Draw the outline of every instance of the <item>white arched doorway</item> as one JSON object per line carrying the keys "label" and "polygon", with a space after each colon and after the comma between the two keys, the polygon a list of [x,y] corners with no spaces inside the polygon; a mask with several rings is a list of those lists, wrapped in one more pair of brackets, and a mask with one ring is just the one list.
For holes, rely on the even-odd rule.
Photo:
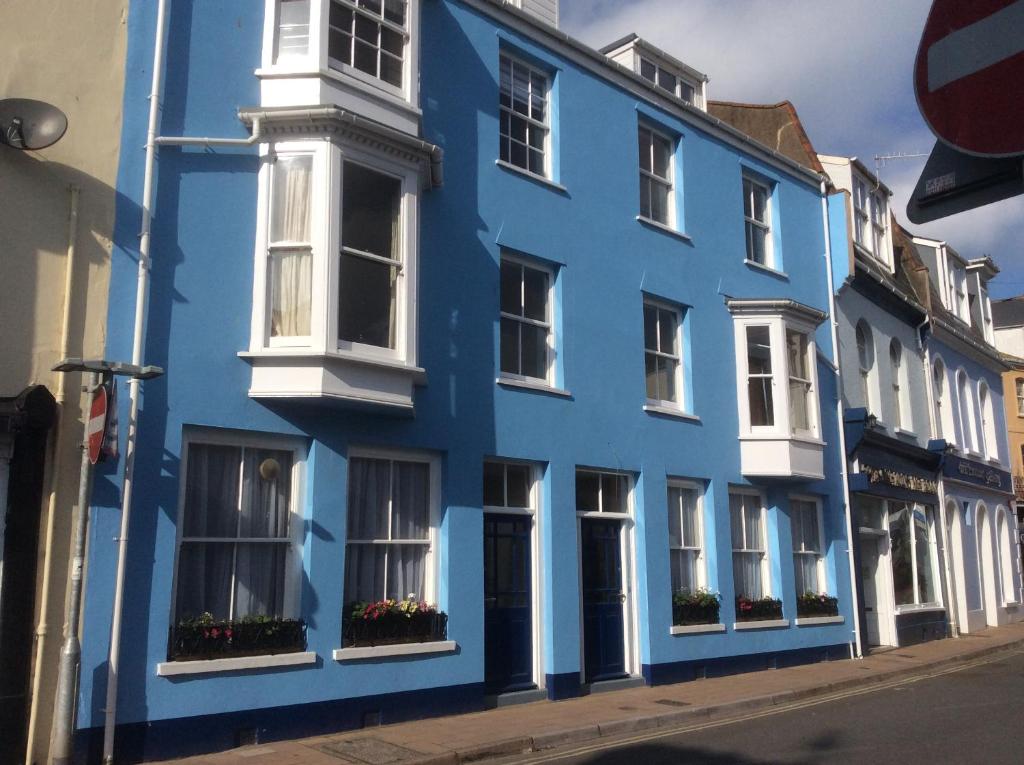
{"label": "white arched doorway", "polygon": [[952,591],[950,595],[950,612],[955,618],[959,632],[970,632],[965,585],[966,570],[964,560],[963,533],[963,512],[954,499],[949,499],[946,504],[947,524],[950,566],[950,576]]}
{"label": "white arched doorway", "polygon": [[981,575],[981,593],[986,624],[990,626],[998,626],[998,587],[996,579],[996,566],[994,552],[992,522],[987,507],[980,501],[977,506],[977,536],[979,568]]}
{"label": "white arched doorway", "polygon": [[1007,511],[1005,507],[999,506],[996,511],[996,535],[995,539],[998,555],[999,577],[1001,593],[1001,604],[1019,602],[1017,564],[1017,548],[1013,543]]}

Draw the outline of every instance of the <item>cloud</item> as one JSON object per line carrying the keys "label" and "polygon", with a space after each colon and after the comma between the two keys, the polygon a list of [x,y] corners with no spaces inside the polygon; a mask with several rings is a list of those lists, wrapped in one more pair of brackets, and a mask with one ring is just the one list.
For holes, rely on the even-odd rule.
{"label": "cloud", "polygon": [[[932,0],[858,0],[854,2],[798,0],[630,0],[560,0],[563,30],[597,48],[632,31],[709,76],[711,99],[767,103],[790,99],[795,104],[811,139],[819,152],[858,157],[869,167],[875,167],[875,155],[930,152],[935,139],[919,115],[912,87],[912,69],[921,32]],[[993,285],[993,294],[1024,293],[1024,259],[1019,242],[1024,214],[1024,198],[1019,197],[909,230],[947,241],[968,258],[990,253],[1004,271]],[[899,220],[906,224],[905,206],[925,161],[924,157],[886,162],[880,176],[894,191],[893,205]]]}

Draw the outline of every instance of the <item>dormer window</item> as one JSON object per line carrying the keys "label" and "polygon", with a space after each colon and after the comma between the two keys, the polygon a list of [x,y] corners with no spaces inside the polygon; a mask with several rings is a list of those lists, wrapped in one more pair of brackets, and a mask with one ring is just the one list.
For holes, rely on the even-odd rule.
{"label": "dormer window", "polygon": [[652,60],[641,56],[639,60],[639,74],[645,79],[689,104],[698,106],[697,100],[698,84],[688,80],[659,65]]}
{"label": "dormer window", "polygon": [[888,214],[887,202],[880,188],[872,188],[871,184],[860,178],[855,177],[853,193],[854,211],[854,239],[858,245],[888,267],[890,266],[886,226]]}

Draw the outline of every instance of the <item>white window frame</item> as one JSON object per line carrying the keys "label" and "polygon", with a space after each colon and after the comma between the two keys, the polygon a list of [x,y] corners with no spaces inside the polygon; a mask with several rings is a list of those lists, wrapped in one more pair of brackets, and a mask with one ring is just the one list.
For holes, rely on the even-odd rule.
{"label": "white window frame", "polygon": [[946,393],[948,386],[946,378],[946,367],[941,357],[937,357],[932,361],[931,370],[931,390],[932,394],[934,426],[933,430],[934,438],[943,439],[948,428],[946,419],[948,406],[948,400]]}
{"label": "white window frame", "polygon": [[[242,431],[186,427],[182,436],[175,545],[169,623],[176,624],[180,551],[184,542],[227,542],[240,543],[257,542],[288,545],[285,572],[284,597],[281,617],[298,619],[301,615],[301,589],[303,574],[304,511],[301,505],[306,492],[304,486],[308,447],[303,439],[288,436],[264,434]],[[243,449],[262,449],[292,452],[292,466],[290,478],[288,537],[276,539],[254,538],[184,537],[185,505],[187,494],[189,448],[194,444],[221,446]],[[234,585],[232,585],[232,607],[233,611]]]}
{"label": "white window frame", "polygon": [[[791,536],[793,544],[794,565],[798,556],[814,556],[817,582],[816,594],[827,594],[827,589],[825,563],[825,537],[823,525],[823,511],[821,498],[813,495],[795,494],[789,496],[791,512]],[[801,502],[813,505],[817,521],[817,550],[796,549],[796,537],[792,537],[793,525],[792,511],[794,502]],[[806,594],[798,591],[797,596],[799,597]]]}
{"label": "white window frame", "polygon": [[[670,93],[677,98],[690,105],[699,108],[703,108],[700,84],[693,79],[660,65],[657,61],[648,56],[637,54],[637,63],[636,72],[645,80],[661,90]],[[674,82],[672,89],[665,87],[662,83],[662,75],[673,78]],[[653,79],[644,72],[644,64],[654,68]],[[692,99],[687,99],[684,95],[683,84],[691,90],[693,95]]]}
{"label": "white window frame", "polygon": [[[676,228],[675,156],[678,140],[642,121],[638,125],[638,144],[640,140],[640,134],[646,131],[650,136],[650,158],[651,170],[647,170],[641,165],[639,169],[640,184],[642,189],[644,182],[659,185],[667,189],[665,220],[660,220],[652,215],[645,215],[641,205],[639,217],[643,220],[671,228]],[[668,159],[667,174],[661,177],[654,166],[655,144],[658,140],[667,146],[666,152]],[[653,202],[651,205],[653,213]]]}
{"label": "white window frame", "polygon": [[910,404],[908,397],[907,365],[903,345],[897,338],[891,338],[889,350],[890,368],[891,402],[893,409],[893,426],[897,431],[912,432]]}
{"label": "white window frame", "polygon": [[[527,161],[525,167],[513,162],[511,148],[508,154],[508,159],[501,159],[501,145],[498,152],[498,162],[514,168],[519,171],[547,180],[552,180],[552,148],[551,131],[552,119],[551,115],[552,105],[551,93],[552,87],[552,76],[542,69],[503,49],[499,53],[498,95],[499,119],[499,143],[512,142],[511,130],[507,136],[502,132],[500,114],[509,113],[510,124],[513,117],[526,120],[530,128],[543,131],[543,172],[538,174],[530,169],[529,157],[531,149],[529,139],[525,145]],[[525,115],[501,104],[501,70],[506,60],[510,63],[511,71],[512,87],[514,91],[516,68],[525,69],[530,87],[529,92],[532,96],[532,84],[534,75],[543,78],[544,84],[543,100],[544,104],[544,121],[538,120],[532,117],[532,104],[530,115]]]}
{"label": "white window frame", "polygon": [[[303,353],[310,351],[413,366],[416,362],[418,259],[418,215],[420,188],[420,166],[386,157],[382,154],[345,142],[336,143],[319,140],[273,142],[261,145],[253,305],[250,351],[255,354],[268,350],[301,349]],[[342,227],[342,168],[347,161],[398,179],[401,183],[401,266],[397,281],[394,326],[394,349],[340,340],[338,336],[338,309]],[[272,164],[277,155],[311,155],[313,159],[311,206],[312,295],[311,300],[311,333],[308,338],[270,337],[270,310],[269,235]]]}
{"label": "white window frame", "polygon": [[999,457],[997,433],[994,420],[995,414],[995,408],[992,402],[992,394],[990,388],[985,380],[978,380],[978,397],[980,422],[979,426],[980,444],[980,452],[986,460],[997,462]]}
{"label": "white window frame", "polygon": [[854,229],[854,241],[863,251],[869,254],[891,271],[893,267],[891,252],[888,204],[880,185],[859,175],[854,175],[852,197]]}
{"label": "white window frame", "polygon": [[[554,323],[554,309],[556,272],[552,267],[540,261],[525,257],[507,250],[501,250],[499,265],[499,298],[498,313],[499,317],[498,358],[498,378],[523,382],[538,383],[548,386],[554,385],[554,371],[556,352],[556,333]],[[535,320],[502,311],[500,304],[500,265],[505,261],[545,273],[548,281],[546,295],[546,317],[544,321]],[[546,376],[539,378],[501,370],[501,340],[500,319],[513,320],[521,324],[545,328],[546,332],[545,346],[547,354],[545,370]],[[519,369],[522,370],[522,343],[520,339],[520,358]],[[525,300],[521,280],[521,303]]]}
{"label": "white window frame", "polygon": [[1014,379],[1016,400],[1017,402],[1017,413],[1018,417],[1024,417],[1024,377],[1018,377]]}
{"label": "white window frame", "polygon": [[672,408],[684,412],[686,408],[686,391],[684,385],[685,376],[684,363],[683,329],[684,313],[679,307],[664,301],[658,300],[645,295],[643,301],[644,309],[651,307],[658,312],[657,316],[658,336],[655,341],[660,345],[661,334],[660,329],[662,312],[672,314],[675,324],[675,330],[673,334],[675,347],[673,353],[667,353],[662,348],[653,349],[647,348],[646,329],[646,322],[644,322],[644,352],[645,362],[644,366],[646,378],[646,361],[648,356],[653,356],[670,359],[676,362],[674,381],[676,395],[674,399],[654,399],[647,397],[646,401],[649,406]]}
{"label": "white window frame", "polygon": [[[746,261],[769,268],[776,268],[776,262],[774,242],[774,221],[775,213],[772,185],[745,171],[742,175],[742,185],[744,205],[744,234]],[[752,230],[764,237],[764,263],[760,262],[754,259]],[[754,194],[762,191],[765,197],[764,208],[764,220],[760,220],[753,216],[754,207]],[[747,215],[746,209],[748,192],[750,196],[749,203],[752,215]]]}
{"label": "white window frame", "polygon": [[[667,486],[668,513],[680,512],[680,525],[681,545],[675,546],[669,536],[669,546],[670,568],[675,566],[674,551],[688,551],[694,554],[696,561],[697,580],[694,584],[693,592],[707,587],[707,570],[705,549],[704,512],[705,514],[704,489],[703,484],[697,481],[675,478],[668,478]],[[697,545],[687,545],[683,534],[682,513],[681,507],[673,507],[670,501],[673,490],[686,491],[691,491],[695,494],[697,520],[696,527]]]}
{"label": "white window frame", "polygon": [[[864,405],[869,414],[874,413],[876,409],[874,389],[875,385],[876,356],[873,333],[871,329],[862,318],[855,326],[855,342],[858,358],[859,375],[861,383],[861,392],[864,399]],[[863,354],[862,345],[857,338],[863,339]]]}
{"label": "white window frame", "polygon": [[960,424],[960,448],[963,453],[979,454],[979,442],[973,398],[969,377],[962,367],[956,371],[958,405]]}
{"label": "white window frame", "polygon": [[[424,563],[424,578],[422,599],[431,605],[436,605],[439,611],[444,611],[443,604],[438,602],[438,586],[440,556],[439,552],[441,505],[441,459],[434,453],[411,450],[389,449],[357,446],[349,448],[346,463],[346,484],[348,480],[348,468],[353,458],[357,458],[395,462],[415,462],[429,465],[429,529],[426,543],[420,540],[401,540],[389,539],[385,541],[351,539],[348,532],[349,500],[347,488],[344,505],[344,516],[346,520],[346,531],[343,545],[345,558],[341,567],[342,575],[341,590],[343,597],[347,589],[345,579],[349,544],[426,544]],[[348,604],[343,602],[341,607],[345,608]]]}
{"label": "white window frame", "polygon": [[[760,555],[761,578],[762,589],[760,599],[773,597],[773,590],[771,578],[769,546],[768,541],[768,521],[765,495],[759,490],[746,487],[730,486],[728,490],[730,519],[730,540],[731,550],[730,563],[734,566],[736,553],[751,554],[756,553]],[[756,498],[759,507],[761,519],[761,548],[736,547],[736,540],[732,538],[732,507],[731,498],[733,494]],[[746,517],[744,513],[741,518],[741,525],[744,544],[747,540]],[[734,595],[739,598],[738,585],[734,581]]]}
{"label": "white window frame", "polygon": [[[809,436],[814,432],[813,417],[814,406],[811,400],[816,394],[817,390],[811,375],[810,369],[815,359],[810,353],[812,340],[808,333],[792,327],[786,326],[785,332],[787,367],[786,371],[788,384],[790,424],[790,432],[795,436]],[[801,337],[805,343],[804,360],[807,377],[799,377],[789,362],[789,338],[791,334]],[[804,391],[801,403],[803,407],[808,428],[798,428],[793,420],[792,413],[795,405],[793,391],[796,386],[801,387]]]}
{"label": "white window frame", "polygon": [[[891,551],[891,531],[890,518],[894,507],[898,508],[905,504],[911,510],[908,521],[909,535],[909,543],[912,565],[911,570],[914,604],[894,604],[896,614],[942,607],[944,602],[937,549],[936,506],[908,501],[904,503],[899,501],[885,500],[885,524],[886,540],[890,542]],[[937,600],[922,602],[919,585],[918,572],[919,565],[917,551],[914,513],[919,507],[925,513],[928,529],[929,562],[933,578],[933,584]],[[890,550],[888,555],[890,566],[890,573],[894,596],[896,587],[895,577],[891,569],[893,556]]]}
{"label": "white window frame", "polygon": [[981,285],[981,281],[979,278],[979,297],[981,309],[984,334],[986,341],[990,344],[995,344],[994,326],[990,299],[987,288]]}
{"label": "white window frame", "polygon": [[996,521],[995,526],[995,544],[997,551],[996,559],[998,563],[1000,586],[1002,594],[1002,606],[1020,603],[1018,568],[1017,565],[1019,545],[1015,544],[1015,536],[1016,524],[1012,522],[1012,517],[1004,505],[998,505],[995,512]]}

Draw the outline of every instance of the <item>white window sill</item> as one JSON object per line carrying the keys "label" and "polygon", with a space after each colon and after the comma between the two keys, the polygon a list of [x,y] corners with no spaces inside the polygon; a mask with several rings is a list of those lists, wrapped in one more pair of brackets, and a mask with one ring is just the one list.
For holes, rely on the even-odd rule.
{"label": "white window sill", "polygon": [[894,433],[899,435],[913,438],[917,439],[917,434],[913,431],[899,427],[894,428]]}
{"label": "white window sill", "polygon": [[908,605],[898,606],[895,610],[896,615],[903,614],[933,612],[943,612],[946,610],[944,606],[931,604],[918,606],[914,605]]}
{"label": "white window sill", "polygon": [[784,272],[776,269],[770,266],[765,265],[749,259],[745,259],[744,264],[750,268],[764,272],[768,274],[788,281],[790,277]]}
{"label": "white window sill", "polygon": [[769,434],[748,432],[739,436],[739,441],[789,441],[803,443],[821,447],[828,446],[826,442],[813,436],[809,436],[790,434]]}
{"label": "white window sill", "polygon": [[524,380],[508,377],[497,377],[496,384],[506,387],[518,388],[566,398],[572,398],[572,393],[568,391],[551,386],[544,382],[539,380],[534,381],[528,380]]}
{"label": "white window sill", "polygon": [[648,403],[643,406],[643,410],[651,414],[665,416],[698,423],[703,422],[699,416],[685,412],[681,409],[661,404]]}
{"label": "white window sill", "polygon": [[517,174],[541,184],[561,193],[568,194],[568,189],[548,178],[519,167],[503,160],[497,159],[494,164],[502,169]]}
{"label": "white window sill", "polygon": [[274,64],[269,67],[256,69],[253,74],[260,79],[285,79],[317,77],[338,82],[391,103],[422,117],[422,111],[410,102],[408,97],[402,90],[347,66],[344,71],[331,68],[323,69],[307,63],[295,62],[290,64]]}
{"label": "white window sill", "polygon": [[1019,601],[1007,601],[1002,604],[1004,608],[1016,610],[1022,603]]}
{"label": "white window sill", "polygon": [[643,216],[638,215],[635,219],[640,223],[659,232],[675,237],[689,244],[692,244],[692,237],[665,224]]}
{"label": "white window sill", "polygon": [[835,616],[803,617],[797,617],[794,621],[795,625],[799,627],[804,626],[812,626],[830,624],[839,624],[844,623],[844,617],[840,615]]}
{"label": "white window sill", "polygon": [[375,646],[341,648],[335,649],[332,655],[334,660],[340,662],[393,657],[420,655],[454,653],[458,648],[457,642],[450,640]]}
{"label": "white window sill", "polygon": [[257,351],[244,351],[237,354],[242,359],[308,358],[335,359],[358,364],[386,368],[407,372],[418,377],[425,378],[425,369],[396,358],[390,358],[367,355],[352,351],[344,350],[325,351],[299,346],[276,346]]}
{"label": "white window sill", "polygon": [[750,630],[785,628],[789,626],[789,620],[785,619],[777,619],[775,620],[766,620],[739,622],[734,622],[733,629],[737,631]]}
{"label": "white window sill", "polygon": [[220,673],[225,672],[307,665],[315,664],[318,658],[316,652],[297,652],[280,654],[234,657],[206,660],[161,662],[156,665],[156,676],[167,677]]}
{"label": "white window sill", "polygon": [[670,635],[676,635],[719,633],[724,633],[726,630],[726,625],[719,623],[713,624],[679,625],[674,625],[670,627]]}

